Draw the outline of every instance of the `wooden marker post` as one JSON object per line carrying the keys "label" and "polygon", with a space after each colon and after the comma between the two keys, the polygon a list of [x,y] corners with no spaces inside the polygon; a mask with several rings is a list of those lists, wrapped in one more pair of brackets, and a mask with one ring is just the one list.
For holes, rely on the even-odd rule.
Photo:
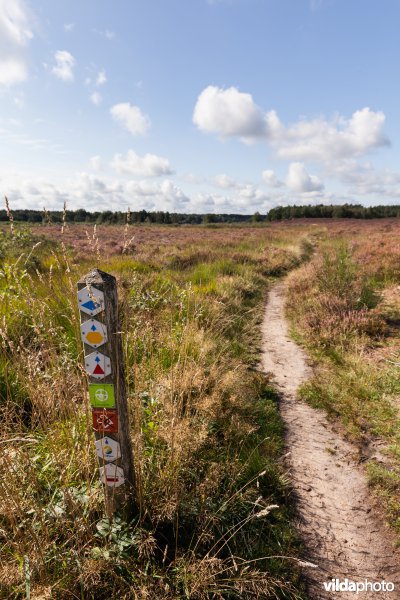
{"label": "wooden marker post", "polygon": [[134,473],[130,432],[121,338],[119,326],[116,278],[109,274],[95,269],[78,281],[78,299],[81,321],[81,335],[84,345],[85,367],[89,380],[89,396],[92,409],[92,424],[95,436],[95,445],[100,467],[100,478],[104,486],[107,513],[110,518],[116,510],[129,522],[135,511],[133,499]]}

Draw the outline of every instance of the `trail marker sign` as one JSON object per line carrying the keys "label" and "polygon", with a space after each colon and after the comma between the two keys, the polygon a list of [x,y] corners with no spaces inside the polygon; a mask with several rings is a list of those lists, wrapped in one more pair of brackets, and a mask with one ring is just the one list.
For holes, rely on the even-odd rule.
{"label": "trail marker sign", "polygon": [[111,362],[108,356],[106,356],[99,351],[95,351],[85,357],[85,367],[87,372],[90,377],[100,380],[110,375],[112,371],[111,366]]}
{"label": "trail marker sign", "polygon": [[94,431],[109,433],[118,433],[118,416],[116,410],[104,409],[96,409],[98,408],[92,410],[92,423]]}
{"label": "trail marker sign", "polygon": [[99,439],[95,442],[96,452],[99,458],[101,458],[107,462],[111,461],[115,461],[121,457],[120,444],[115,440],[107,436]]}
{"label": "trail marker sign", "polygon": [[104,344],[108,341],[107,328],[104,324],[94,319],[89,319],[81,324],[81,334],[83,342],[88,345],[96,348]]}
{"label": "trail marker sign", "polygon": [[123,469],[112,463],[108,463],[100,468],[100,476],[102,483],[110,487],[118,487],[124,484],[125,479]]}
{"label": "trail marker sign", "polygon": [[115,408],[115,401],[114,384],[89,384],[89,394],[91,406],[97,408]]}
{"label": "trail marker sign", "polygon": [[123,354],[119,316],[116,279],[111,275],[94,268],[90,273],[81,278],[78,283],[78,299],[81,322],[81,335],[84,346],[84,359],[85,369],[89,379],[89,393],[95,442],[95,447],[100,469],[100,477],[103,484],[106,513],[110,518],[117,510],[125,520],[129,521],[140,512],[134,498],[135,472],[133,462]]}
{"label": "trail marker sign", "polygon": [[102,291],[91,286],[88,286],[78,291],[78,302],[80,311],[91,316],[95,316],[96,315],[104,310],[104,294]]}

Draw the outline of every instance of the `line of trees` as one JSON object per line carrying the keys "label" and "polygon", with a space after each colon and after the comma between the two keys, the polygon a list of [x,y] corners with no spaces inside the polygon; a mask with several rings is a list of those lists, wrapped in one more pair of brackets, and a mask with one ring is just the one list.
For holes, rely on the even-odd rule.
{"label": "line of trees", "polygon": [[[233,223],[238,222],[243,222],[251,220],[254,217],[250,215],[228,214],[193,214],[171,213],[167,211],[158,211],[152,212],[144,210],[134,211],[129,213],[129,219],[131,223],[183,224]],[[127,213],[119,211],[88,212],[84,209],[78,209],[65,211],[65,222],[70,223],[123,224],[127,222]],[[12,210],[12,214],[15,221],[34,223],[62,223],[63,219],[63,211],[43,211],[23,209]],[[0,221],[8,221],[8,216],[6,210],[0,210]]]}
{"label": "line of trees", "polygon": [[[392,217],[400,217],[400,205],[366,207],[355,204],[333,205],[321,205],[312,206],[279,206],[270,210],[267,214],[263,215],[258,212],[252,215],[228,214],[193,214],[171,213],[167,211],[159,211],[151,212],[144,210],[129,212],[129,219],[131,223],[143,223],[172,224],[176,225],[185,224],[238,223],[251,222],[277,221],[300,218],[349,218],[366,219]],[[127,213],[119,211],[89,212],[84,209],[73,210],[67,210],[65,214],[66,223],[126,224]],[[46,211],[18,209],[12,212],[15,221],[34,223],[61,223],[63,219],[63,211]],[[0,210],[0,222],[9,220],[6,210]]]}
{"label": "line of trees", "polygon": [[320,205],[294,206],[276,207],[270,210],[266,216],[267,221],[272,221],[302,218],[350,218],[365,219],[395,217],[400,217],[400,205],[387,205],[367,207],[357,204],[331,205]]}

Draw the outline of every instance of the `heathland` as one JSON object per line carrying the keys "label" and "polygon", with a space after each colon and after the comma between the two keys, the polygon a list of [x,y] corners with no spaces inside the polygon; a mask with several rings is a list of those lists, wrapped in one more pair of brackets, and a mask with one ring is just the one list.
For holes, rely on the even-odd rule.
{"label": "heathland", "polygon": [[[1,315],[0,394],[1,427],[0,440],[0,598],[116,598],[121,599],[306,598],[298,559],[300,549],[294,526],[291,488],[283,461],[283,428],[278,408],[278,397],[270,380],[260,372],[260,322],[269,287],[276,279],[290,274],[288,313],[295,338],[308,349],[314,363],[314,376],[300,391],[310,404],[323,407],[357,445],[370,477],[371,491],[396,534],[400,535],[399,406],[400,338],[399,334],[400,224],[396,219],[331,221],[311,220],[253,225],[163,226],[147,225],[105,226],[4,224],[0,230],[0,305]],[[104,499],[94,450],[76,297],[76,282],[94,266],[117,276],[136,478],[137,516],[132,523],[104,518]]]}

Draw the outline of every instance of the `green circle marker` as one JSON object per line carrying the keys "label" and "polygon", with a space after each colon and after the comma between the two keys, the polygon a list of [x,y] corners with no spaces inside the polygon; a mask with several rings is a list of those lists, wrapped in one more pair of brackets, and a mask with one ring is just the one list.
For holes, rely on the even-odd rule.
{"label": "green circle marker", "polygon": [[89,384],[89,394],[91,405],[92,407],[101,408],[115,408],[115,403],[114,384]]}

